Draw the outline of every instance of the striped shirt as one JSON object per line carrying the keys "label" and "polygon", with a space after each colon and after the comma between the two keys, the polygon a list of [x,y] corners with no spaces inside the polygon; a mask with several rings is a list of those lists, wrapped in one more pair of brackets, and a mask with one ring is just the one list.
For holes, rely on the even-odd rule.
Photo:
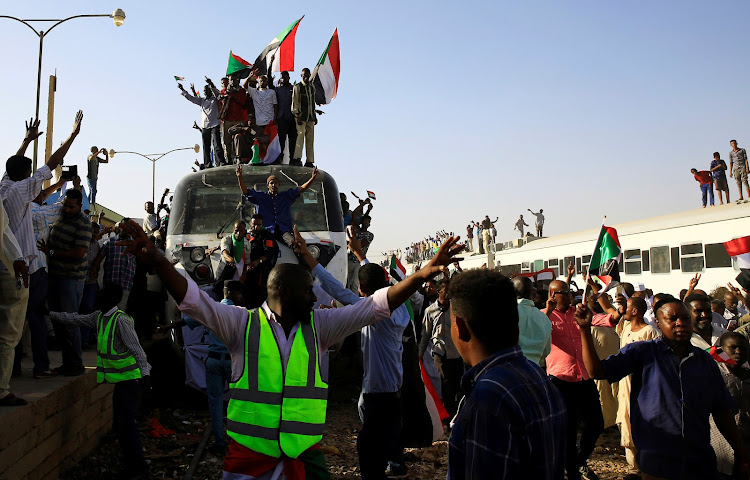
{"label": "striped shirt", "polygon": [[462,377],[461,385],[465,394],[455,418],[449,442],[448,479],[519,479],[550,480],[563,478],[565,463],[566,409],[562,397],[539,366],[524,357],[519,345],[499,351],[473,367]]}
{"label": "striped shirt", "polygon": [[[134,327],[133,319],[128,315],[123,313],[118,318],[116,324],[113,342],[114,349],[118,352],[123,352],[126,350],[131,351],[141,372],[141,377],[150,375],[151,365],[148,363],[146,355],[138,340]],[[50,318],[70,326],[78,326],[96,329],[98,316],[101,312],[98,310],[90,314],[82,315],[74,313],[56,312],[50,312]],[[114,307],[102,315],[106,316],[110,316],[117,312],[117,307]]]}
{"label": "striped shirt", "polygon": [[24,256],[28,262],[38,255],[32,222],[31,203],[41,192],[44,181],[52,178],[52,173],[48,166],[44,165],[35,171],[31,177],[20,181],[12,181],[6,172],[0,181],[0,196],[8,216],[10,227],[18,242]]}
{"label": "striped shirt", "polygon": [[[33,202],[31,206],[35,243],[42,239],[47,241],[51,225],[62,219],[62,204],[58,203],[51,205],[39,205]],[[47,268],[48,264],[46,256],[40,252],[29,264],[29,275],[42,268]]]}
{"label": "striped shirt", "polygon": [[120,239],[114,237],[102,247],[99,255],[105,257],[103,282],[108,283],[114,283],[120,286],[124,290],[128,291],[132,289],[133,281],[135,275],[136,265],[135,257],[131,254],[123,255],[126,249],[126,246],[118,246],[114,244]]}
{"label": "striped shirt", "polygon": [[[65,251],[83,247],[87,251],[90,244],[92,232],[91,221],[80,211],[78,214],[70,218],[63,217],[52,226],[50,231],[48,245],[51,250]],[[48,260],[49,274],[54,275],[74,278],[83,280],[87,274],[87,259],[85,254],[80,260],[66,258],[62,259],[53,255]]]}

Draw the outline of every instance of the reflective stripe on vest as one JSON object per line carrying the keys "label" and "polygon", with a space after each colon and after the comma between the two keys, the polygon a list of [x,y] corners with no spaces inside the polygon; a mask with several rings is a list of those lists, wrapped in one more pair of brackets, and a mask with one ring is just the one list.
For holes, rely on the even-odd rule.
{"label": "reflective stripe on vest", "polygon": [[117,352],[114,348],[114,337],[118,318],[124,313],[118,309],[115,313],[108,317],[104,316],[100,313],[97,319],[97,383],[115,383],[128,380],[141,378],[141,372],[131,351],[121,352]]}
{"label": "reflective stripe on vest", "polygon": [[321,440],[325,424],[328,386],[321,379],[318,346],[312,312],[309,322],[300,325],[291,341],[292,345],[286,369],[282,366],[281,354],[274,332],[261,308],[250,311],[245,338],[245,366],[241,377],[235,382],[230,384],[231,399],[227,410],[229,436],[242,445],[254,451],[277,458],[283,455],[294,459]]}

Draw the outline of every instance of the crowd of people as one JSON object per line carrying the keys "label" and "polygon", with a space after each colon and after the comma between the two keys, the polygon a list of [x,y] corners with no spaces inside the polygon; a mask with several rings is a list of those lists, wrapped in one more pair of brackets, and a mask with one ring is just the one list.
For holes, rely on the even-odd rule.
{"label": "crowd of people", "polygon": [[748,173],[750,169],[746,149],[738,147],[737,139],[730,141],[731,149],[729,153],[729,167],[721,157],[719,152],[714,152],[708,170],[699,170],[692,167],[691,172],[700,186],[702,198],[702,207],[706,208],[707,204],[714,207],[714,189],[718,194],[720,205],[724,205],[724,197],[727,204],[731,203],[726,172],[729,171],[729,177],[735,179],[737,185],[739,198],[736,203],[742,203],[746,201],[742,191],[744,186],[750,200],[750,184],[748,184]]}
{"label": "crowd of people", "polygon": [[[309,68],[302,69],[299,82],[291,83],[289,72],[280,72],[280,78],[276,84],[272,76],[260,75],[255,67],[242,83],[241,75],[237,73],[221,78],[221,90],[207,77],[202,97],[191,82],[189,93],[180,82],[178,86],[185,98],[201,108],[201,125],[194,123],[193,127],[201,132],[203,149],[203,162],[196,165],[200,169],[231,164],[282,164],[286,147],[289,152],[289,165],[302,166],[303,150],[305,154],[305,166],[312,168],[314,164],[314,131],[318,121],[318,116],[324,113],[315,102],[316,93]],[[279,148],[274,148],[276,136]]]}

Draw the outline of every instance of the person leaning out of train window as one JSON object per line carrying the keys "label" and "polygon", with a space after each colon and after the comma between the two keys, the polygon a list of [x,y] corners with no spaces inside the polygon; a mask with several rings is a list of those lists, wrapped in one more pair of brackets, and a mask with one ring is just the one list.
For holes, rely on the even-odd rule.
{"label": "person leaning out of train window", "polygon": [[[633,375],[631,397],[633,405],[639,405],[638,409],[631,409],[631,420],[633,440],[638,447],[636,460],[644,479],[717,479],[716,458],[710,442],[709,414],[713,418],[722,435],[736,453],[734,470],[738,478],[747,479],[750,469],[746,458],[744,444],[732,414],[735,404],[725,385],[716,363],[707,352],[691,344],[693,324],[687,306],[674,297],[665,297],[653,306],[663,335],[660,339],[633,343],[623,347],[618,354],[600,361],[596,353],[591,332],[592,313],[584,304],[577,307],[574,317],[580,328],[583,359],[586,369],[593,378],[616,382],[628,375]],[[685,382],[690,382],[690,388],[681,388]]]}

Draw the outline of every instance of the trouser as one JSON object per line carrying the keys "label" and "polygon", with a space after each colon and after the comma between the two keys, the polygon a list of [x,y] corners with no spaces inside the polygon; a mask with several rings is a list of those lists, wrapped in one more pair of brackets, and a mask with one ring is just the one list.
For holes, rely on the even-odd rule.
{"label": "trouser", "polygon": [[707,194],[710,198],[710,205],[714,207],[714,194],[712,184],[700,184],[700,187],[702,195],[702,204],[705,208],[707,204]]}
{"label": "trouser", "polygon": [[290,160],[294,157],[296,145],[297,133],[296,123],[294,119],[290,120],[279,118],[277,126],[278,128],[278,135],[282,156],[278,159],[276,163],[283,164],[283,156],[285,145],[288,147],[289,156]]}
{"label": "trouser", "polygon": [[[89,186],[88,193],[88,200],[92,207],[96,200],[97,186],[97,179],[95,179],[87,178],[88,188]],[[92,210],[93,212],[93,207]]]}
{"label": "trouser", "polygon": [[401,430],[401,398],[398,392],[392,393],[362,393],[359,402],[360,417],[363,423],[362,428],[357,438],[357,448],[362,480],[376,479],[381,480],[386,479],[385,472],[388,460],[402,463]]}
{"label": "trouser", "polygon": [[[50,364],[47,344],[48,332],[46,322],[44,316],[44,305],[48,295],[48,276],[45,269],[41,268],[30,275],[29,282],[29,295],[26,313],[26,321],[28,322],[31,335],[31,342],[32,356],[34,365],[33,372],[36,374],[50,369]],[[16,348],[14,371],[20,372],[20,367],[21,357],[23,353],[23,342],[20,342]]]}
{"label": "trouser", "polygon": [[635,447],[625,447],[625,455],[629,468],[629,473],[635,473],[635,474],[639,473],[639,469],[636,460],[636,451]]}
{"label": "trouser", "polygon": [[227,163],[231,164],[234,163],[234,144],[232,136],[229,132],[229,130],[232,126],[245,123],[241,121],[222,121],[221,126],[222,138],[224,153],[224,157]]}
{"label": "trouser", "polygon": [[[49,291],[48,302],[50,311],[60,312],[77,313],[82,299],[85,282],[84,278],[80,279],[55,275],[49,275]],[[58,322],[53,322],[56,337],[61,347],[63,368],[82,368],[81,336],[79,327],[68,327]]]}
{"label": "trouser", "polygon": [[750,195],[750,186],[748,185],[748,181],[747,172],[744,167],[740,168],[734,168],[733,175],[735,179],[741,196],[743,195],[742,190],[742,185],[744,184]]}
{"label": "trouser", "polygon": [[[205,364],[206,385],[211,423],[216,445],[223,447],[226,445],[224,438],[224,409],[223,404],[225,388],[226,384],[231,381],[231,359],[229,354],[224,354],[222,359],[208,357]],[[222,355],[210,352],[209,355]]]}
{"label": "trouser", "polygon": [[543,224],[537,224],[536,227],[537,237],[542,237],[543,235]]}
{"label": "trouser", "polygon": [[469,237],[467,238],[468,242],[468,251],[473,251],[473,237]]}
{"label": "trouser", "polygon": [[314,131],[315,121],[306,121],[301,123],[303,124],[296,123],[296,134],[297,134],[295,147],[294,158],[296,160],[301,160],[302,156],[303,144],[306,152],[306,162],[314,163],[314,150],[313,146],[314,138]]}
{"label": "trouser", "polygon": [[483,254],[485,253],[483,243],[481,239],[477,235],[477,242],[479,253],[479,254]]}
{"label": "trouser", "polygon": [[361,267],[359,260],[354,260],[348,259],[348,263],[347,282],[346,288],[347,288],[359,296],[359,291],[358,289],[359,285],[358,274]]}
{"label": "trouser", "polygon": [[28,300],[29,289],[23,287],[19,288],[14,273],[7,270],[0,270],[0,398],[4,398],[10,393],[9,386],[15,355],[15,348],[21,339]]}
{"label": "trouser", "polygon": [[483,242],[485,250],[488,254],[492,249],[491,248],[491,235],[489,231],[487,230],[488,231],[483,231]]}
{"label": "trouser", "polygon": [[433,355],[433,359],[441,379],[442,400],[446,409],[452,418],[456,413],[461,396],[460,382],[464,372],[464,364],[462,358],[447,359],[439,355]]}
{"label": "trouser", "polygon": [[[85,283],[84,290],[79,310],[79,314],[88,314],[95,311],[94,306],[97,294],[98,294],[98,283]],[[97,331],[88,327],[80,327],[82,344],[87,344],[96,339]]]}
{"label": "trouser", "polygon": [[[580,479],[579,467],[585,465],[595,446],[597,439],[604,429],[602,413],[597,390],[593,380],[587,380],[576,382],[569,382],[550,376],[551,381],[559,390],[563,398],[568,414],[566,432],[566,468],[568,480]],[[584,424],[580,439],[580,444],[577,448],[577,426],[580,420]]]}
{"label": "trouser", "polygon": [[135,415],[140,387],[137,379],[118,382],[114,384],[113,401],[113,429],[117,435],[124,459],[124,465],[129,468],[136,469],[146,464],[135,419]]}
{"label": "trouser", "polygon": [[524,236],[524,230],[522,226],[519,230],[520,236],[520,238],[523,238]]}
{"label": "trouser", "polygon": [[[203,164],[204,168],[208,168],[226,163],[223,150],[221,143],[221,138],[220,126],[218,125],[208,128],[203,128],[202,132],[203,154]],[[214,157],[214,164],[212,165],[211,156],[211,149],[213,145]]]}

